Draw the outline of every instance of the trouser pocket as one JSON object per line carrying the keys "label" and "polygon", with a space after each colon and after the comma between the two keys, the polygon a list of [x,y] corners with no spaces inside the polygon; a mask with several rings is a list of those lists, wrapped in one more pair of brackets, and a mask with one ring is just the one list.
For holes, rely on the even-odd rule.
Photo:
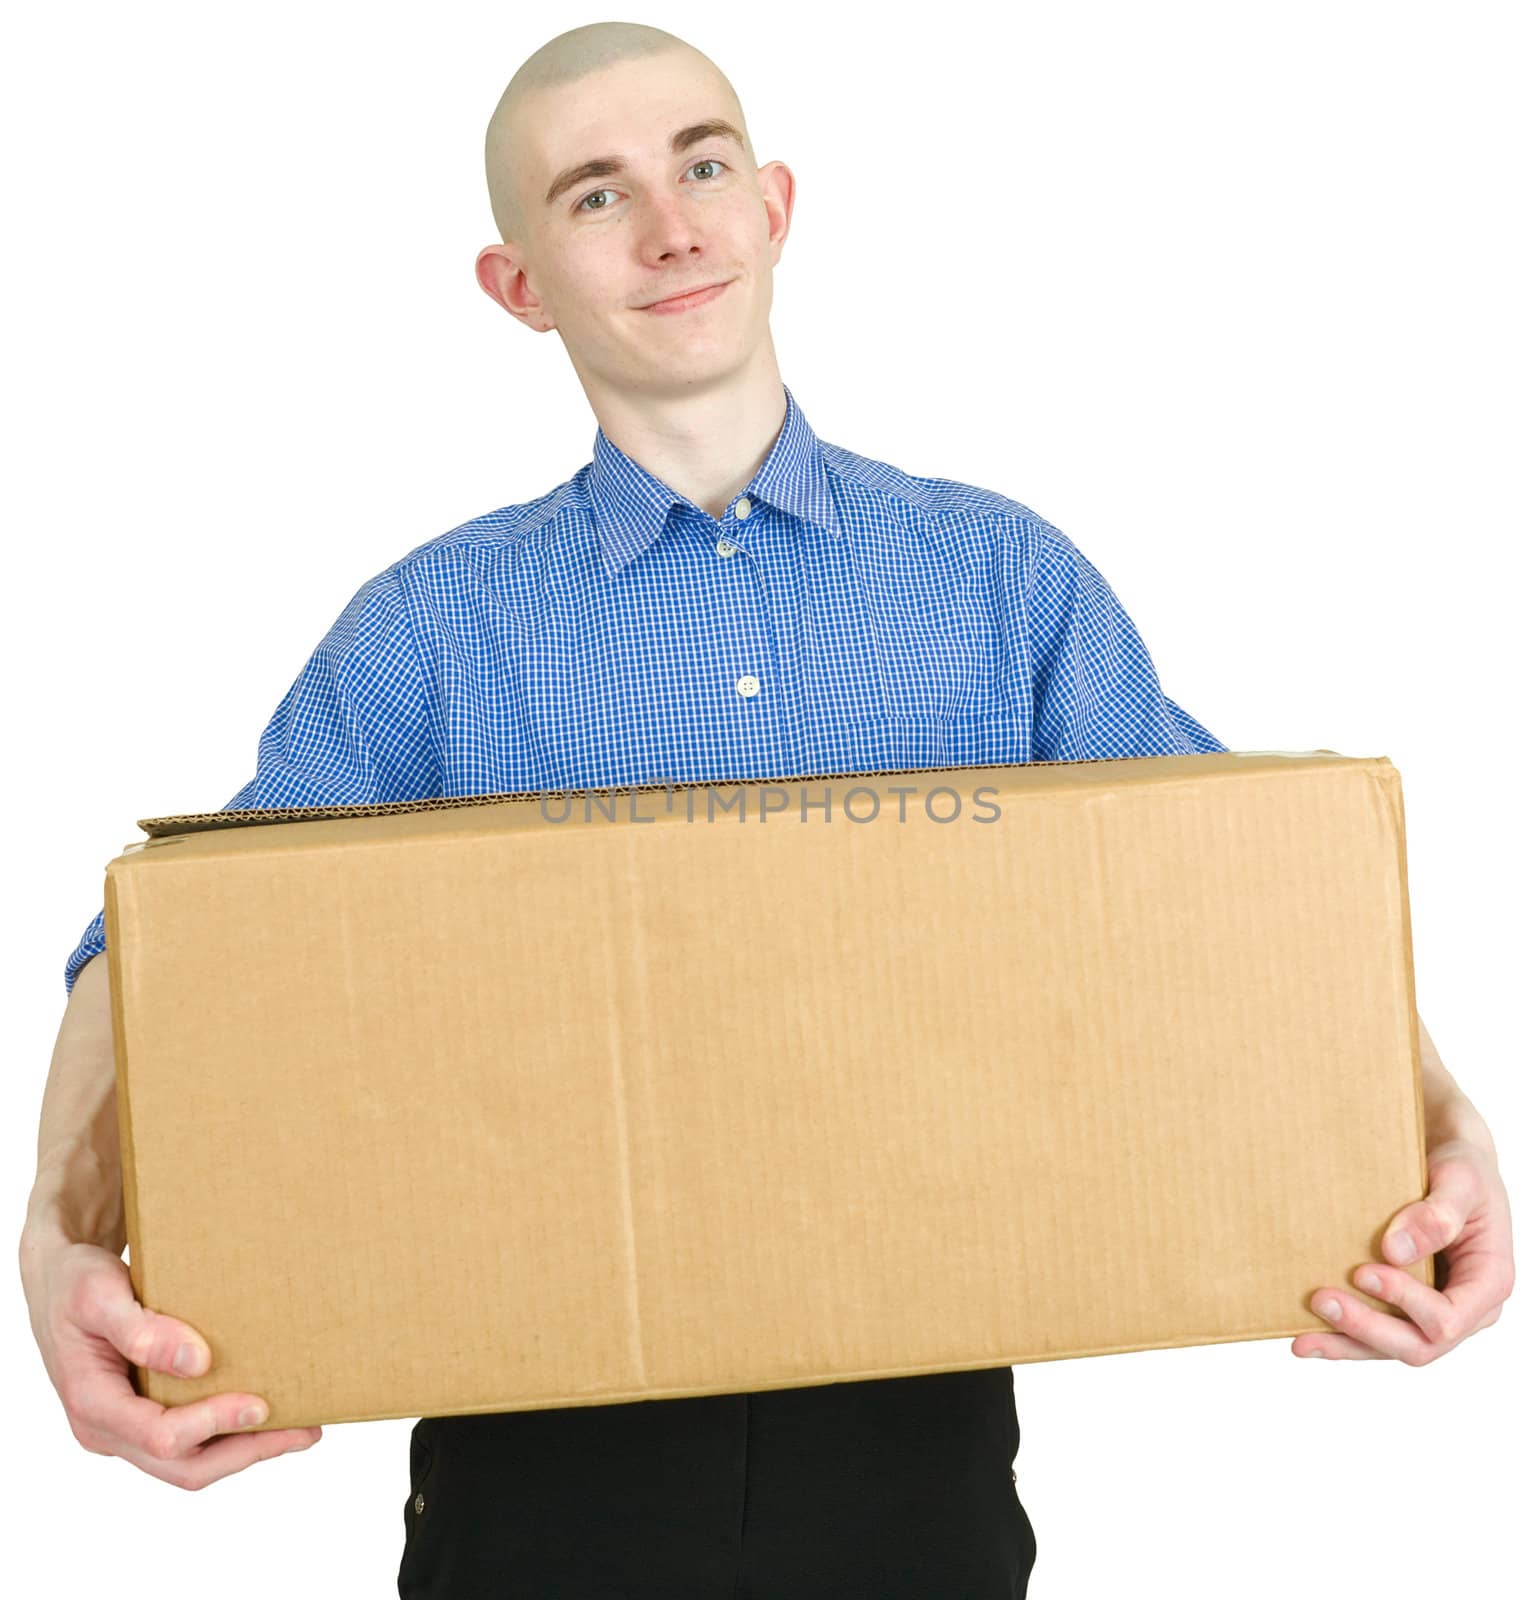
{"label": "trouser pocket", "polygon": [[422,1592],[411,1586],[420,1580],[422,1551],[429,1529],[429,1520],[434,1514],[435,1485],[432,1477],[435,1455],[431,1434],[434,1419],[422,1418],[411,1431],[409,1444],[409,1495],[404,1507],[405,1541],[397,1583],[399,1595],[405,1596]]}

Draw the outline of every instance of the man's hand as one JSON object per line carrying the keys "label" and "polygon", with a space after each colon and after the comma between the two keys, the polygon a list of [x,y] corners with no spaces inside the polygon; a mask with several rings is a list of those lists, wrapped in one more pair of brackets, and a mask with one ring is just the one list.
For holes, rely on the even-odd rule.
{"label": "man's hand", "polygon": [[[1429,1194],[1399,1211],[1384,1235],[1384,1252],[1389,1259],[1403,1266],[1430,1252],[1438,1253],[1434,1288],[1387,1264],[1371,1263],[1358,1267],[1352,1276],[1357,1288],[1400,1309],[1404,1317],[1374,1309],[1339,1288],[1323,1288],[1312,1297],[1311,1306],[1340,1332],[1300,1335],[1290,1348],[1296,1356],[1321,1356],[1333,1359],[1398,1359],[1412,1366],[1425,1366],[1497,1320],[1515,1281],[1509,1201],[1492,1146],[1466,1137],[1439,1142],[1428,1153]],[[1402,1252],[1395,1251],[1397,1237],[1406,1240]]]}
{"label": "man's hand", "polygon": [[[121,1457],[148,1474],[185,1489],[198,1489],[261,1460],[310,1446],[322,1436],[320,1427],[248,1432],[269,1414],[259,1396],[235,1391],[168,1408],[136,1394],[128,1377],[129,1363],[180,1376],[196,1376],[208,1370],[210,1355],[205,1341],[183,1321],[145,1309],[135,1298],[126,1262],[102,1247],[82,1242],[65,1244],[24,1256],[23,1276],[34,1331],[49,1375],[60,1396],[78,1443],[93,1453]],[[186,1344],[193,1350],[192,1366],[176,1368],[177,1352]],[[258,1406],[258,1416],[242,1422],[242,1412]]]}

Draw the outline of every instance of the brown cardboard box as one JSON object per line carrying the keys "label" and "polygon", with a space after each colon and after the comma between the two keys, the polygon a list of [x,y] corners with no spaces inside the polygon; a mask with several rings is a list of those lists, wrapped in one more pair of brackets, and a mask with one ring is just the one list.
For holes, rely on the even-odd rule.
{"label": "brown cardboard box", "polygon": [[266,1396],[273,1426],[576,1405],[773,1388],[1294,1334],[1322,1326],[1307,1297],[1376,1253],[1388,1217],[1426,1189],[1401,780],[1389,761],[1318,753],[1238,753],[919,771],[157,819],[107,867],[105,904],[132,1278],[142,1303],[186,1319],[210,1339],[214,1368],[200,1380],[135,1371],[140,1392],[166,1405],[238,1388]]}

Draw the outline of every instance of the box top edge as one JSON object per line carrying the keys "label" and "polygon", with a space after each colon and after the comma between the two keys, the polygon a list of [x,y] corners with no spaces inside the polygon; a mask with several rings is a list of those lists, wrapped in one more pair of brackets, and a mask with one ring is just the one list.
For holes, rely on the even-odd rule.
{"label": "box top edge", "polygon": [[[1348,757],[1328,749],[1304,751],[1242,750],[1131,757],[970,764],[958,766],[872,769],[749,777],[565,787],[456,796],[430,796],[413,800],[341,805],[251,809],[168,815],[138,820],[136,825],[151,839],[224,829],[307,821],[331,821],[579,797],[749,788],[767,785],[962,773],[1041,773],[1053,776],[1075,772],[1088,781],[1163,781],[1180,776],[1184,770],[1237,771],[1296,762],[1322,764],[1388,763],[1388,757]],[[143,840],[124,850],[142,849]]]}

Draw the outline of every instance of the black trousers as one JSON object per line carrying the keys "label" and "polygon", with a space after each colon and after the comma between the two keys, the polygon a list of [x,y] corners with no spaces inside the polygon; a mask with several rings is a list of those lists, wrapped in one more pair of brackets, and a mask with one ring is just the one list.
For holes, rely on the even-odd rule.
{"label": "black trousers", "polygon": [[1037,1551],[1032,1526],[1017,1494],[1012,1464],[1021,1443],[1010,1367],[734,1394],[420,1420],[410,1438],[410,1488],[397,1593],[405,1600],[904,1600],[1012,1600],[1024,1596]]}

